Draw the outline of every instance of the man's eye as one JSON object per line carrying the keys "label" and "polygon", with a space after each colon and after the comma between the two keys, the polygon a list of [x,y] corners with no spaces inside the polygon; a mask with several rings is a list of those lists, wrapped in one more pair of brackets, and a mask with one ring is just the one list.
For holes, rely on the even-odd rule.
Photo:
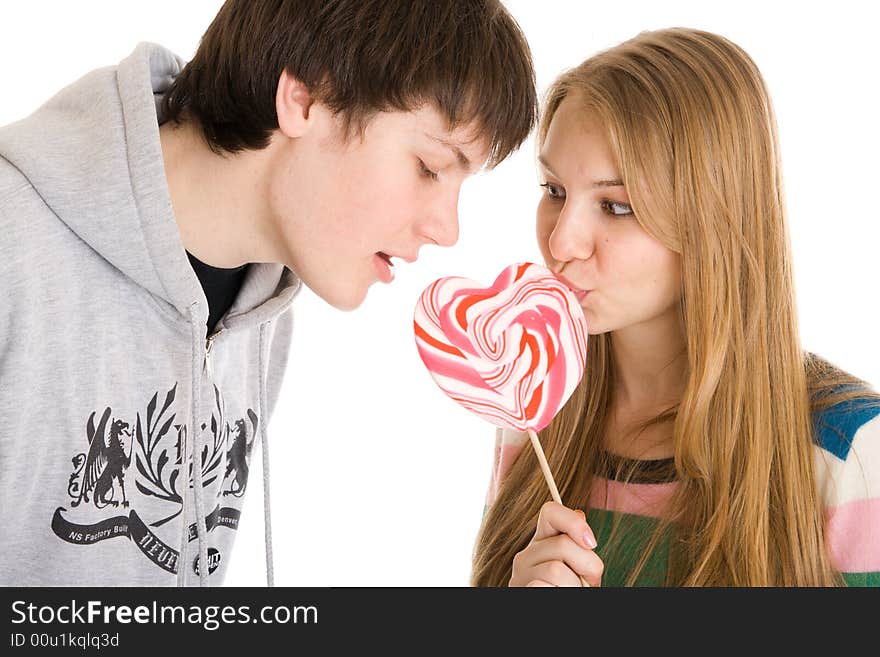
{"label": "man's eye", "polygon": [[438,174],[427,167],[424,162],[420,158],[419,163],[422,175],[435,181],[438,179]]}
{"label": "man's eye", "polygon": [[633,213],[631,206],[625,203],[608,200],[601,201],[600,206],[605,213],[614,216],[623,216],[632,215]]}
{"label": "man's eye", "polygon": [[551,183],[544,183],[539,186],[545,189],[548,197],[552,199],[563,199],[565,195],[564,191],[556,185]]}

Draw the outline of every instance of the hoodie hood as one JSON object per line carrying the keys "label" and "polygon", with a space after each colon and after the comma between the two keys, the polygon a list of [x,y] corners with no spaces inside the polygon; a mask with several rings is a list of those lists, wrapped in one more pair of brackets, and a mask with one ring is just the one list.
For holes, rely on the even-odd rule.
{"label": "hoodie hood", "polygon": [[[41,299],[59,296],[41,289],[31,273],[28,300],[19,300],[14,312],[30,314],[19,325],[29,322],[47,332],[46,312],[62,318],[81,311],[83,303],[100,306],[102,293],[124,320],[116,335],[100,332],[102,350],[77,356],[91,364],[122,344],[140,344],[140,353],[131,355],[130,369],[167,377],[168,359],[158,334],[171,323],[176,344],[184,333],[191,367],[173,373],[175,379],[190,382],[188,437],[181,439],[183,455],[176,465],[181,483],[196,454],[216,454],[217,463],[232,458],[217,438],[206,435],[221,413],[211,411],[210,422],[200,422],[203,398],[220,408],[222,395],[240,404],[244,417],[252,420],[251,434],[259,435],[262,450],[266,520],[267,576],[272,583],[268,490],[268,457],[266,427],[277,397],[287,358],[292,320],[287,312],[302,283],[288,267],[275,263],[251,263],[238,295],[212,335],[207,337],[208,300],[188,259],[172,209],[159,136],[162,97],[184,65],[178,56],[159,45],[141,42],[120,64],[95,70],[59,92],[27,118],[0,128],[0,202],[22,188],[31,189],[26,199],[0,206],[0,220],[7,213],[16,214],[10,228],[27,240],[20,248],[38,253],[42,234],[56,240],[54,266],[60,269],[55,281],[67,279],[76,300],[48,311],[39,309]],[[208,532],[225,511],[236,523],[240,511],[221,504],[230,491],[211,493],[225,479],[192,466],[193,501],[187,499],[190,486],[182,485],[177,583],[186,584],[185,560],[188,542],[197,534],[201,564],[209,563]],[[123,393],[102,383],[85,398],[72,400],[81,407],[104,394],[118,409]],[[94,261],[106,262],[152,299],[151,314],[162,318],[144,317],[144,294],[134,293],[108,269]],[[43,341],[65,341],[68,355],[77,349],[75,324],[60,340],[45,332]],[[53,214],[70,232],[59,232],[48,222]],[[228,477],[236,465],[247,476],[247,463],[240,459],[225,471]],[[0,397],[0,408],[16,408],[16,399]],[[125,362],[108,364],[105,369],[119,376]],[[206,513],[206,495],[219,502],[213,512]],[[215,375],[210,364],[216,359],[226,367]],[[99,276],[92,281],[69,278],[72,270],[82,277]],[[198,572],[201,585],[207,584],[207,567]],[[91,275],[75,269],[87,259]],[[219,539],[224,548],[231,549],[231,539]],[[89,445],[96,433],[89,424]],[[124,486],[122,476],[110,486]],[[61,469],[59,464],[47,464],[46,469]],[[204,381],[213,386],[203,395]],[[187,511],[196,522],[187,522]]]}
{"label": "hoodie hood", "polygon": [[[142,42],[120,65],[95,70],[61,91],[30,116],[0,129],[0,153],[26,177],[57,216],[102,257],[146,290],[171,305],[180,315],[188,319],[195,301],[203,324],[207,321],[208,307],[204,292],[189,262],[173,214],[159,138],[162,97],[184,65],[180,57],[159,45]],[[257,324],[280,313],[298,292],[301,282],[287,266],[274,263],[253,263],[238,298],[229,311],[225,325],[231,327],[246,314],[260,307],[250,320]],[[107,148],[108,140],[125,148]],[[37,153],[32,146],[41,144]]]}

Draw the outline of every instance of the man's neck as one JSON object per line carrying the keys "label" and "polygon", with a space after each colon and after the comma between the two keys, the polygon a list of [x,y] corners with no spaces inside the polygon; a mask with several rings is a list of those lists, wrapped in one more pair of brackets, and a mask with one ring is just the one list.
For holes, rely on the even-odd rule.
{"label": "man's neck", "polygon": [[261,151],[248,151],[222,156],[212,152],[193,123],[174,124],[167,122],[160,127],[160,138],[167,182],[174,213],[185,249],[204,263],[218,268],[233,268],[251,262],[278,262],[279,255],[271,250],[278,240],[273,239],[265,203],[265,181],[272,154],[271,147]]}

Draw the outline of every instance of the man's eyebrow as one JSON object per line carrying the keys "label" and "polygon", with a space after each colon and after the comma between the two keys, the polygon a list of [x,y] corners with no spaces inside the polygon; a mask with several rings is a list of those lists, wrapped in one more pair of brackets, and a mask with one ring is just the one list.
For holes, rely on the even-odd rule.
{"label": "man's eyebrow", "polygon": [[[605,179],[594,181],[591,186],[594,188],[600,188],[624,186],[623,182],[619,179]],[[556,177],[559,178],[558,174],[555,173],[547,160],[543,155],[539,155],[538,160],[543,167],[549,172]]]}
{"label": "man's eyebrow", "polygon": [[460,167],[468,174],[470,174],[472,165],[470,161],[460,148],[455,144],[449,141],[426,132],[424,134],[433,140],[451,149],[456,156]]}

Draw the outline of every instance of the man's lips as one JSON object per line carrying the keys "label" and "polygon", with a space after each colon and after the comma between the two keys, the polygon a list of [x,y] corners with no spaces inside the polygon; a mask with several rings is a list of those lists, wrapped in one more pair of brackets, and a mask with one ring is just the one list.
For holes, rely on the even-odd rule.
{"label": "man's lips", "polygon": [[395,265],[391,259],[396,257],[401,259],[408,263],[414,263],[417,259],[419,255],[404,255],[394,254],[386,252],[377,252],[377,255],[388,263],[392,267]]}
{"label": "man's lips", "polygon": [[390,254],[386,252],[376,252],[373,257],[373,263],[380,280],[384,283],[389,283],[393,281],[394,277],[394,263],[392,258],[399,258],[408,263],[416,262],[417,258],[417,254],[412,256],[406,256],[394,254]]}

